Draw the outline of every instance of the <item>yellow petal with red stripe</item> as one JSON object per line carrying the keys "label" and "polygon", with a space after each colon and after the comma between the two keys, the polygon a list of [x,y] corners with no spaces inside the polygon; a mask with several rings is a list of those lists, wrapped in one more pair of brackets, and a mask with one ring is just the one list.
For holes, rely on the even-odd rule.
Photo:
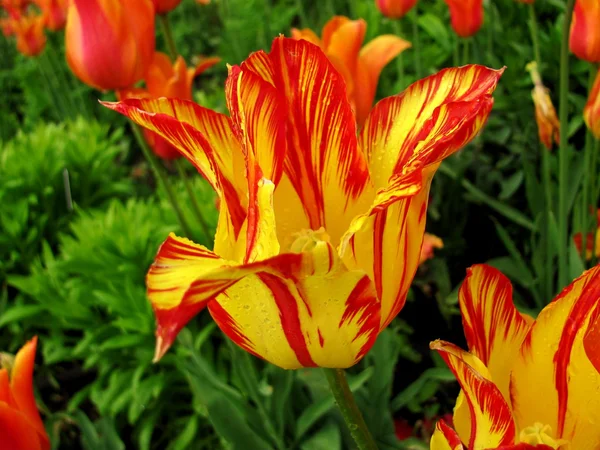
{"label": "yellow petal with red stripe", "polygon": [[470,351],[482,361],[489,370],[494,383],[502,393],[507,402],[510,401],[509,389],[511,365],[519,352],[521,345],[527,334],[533,319],[526,320],[516,309],[512,300],[512,287],[510,281],[498,270],[486,265],[475,265],[467,270],[467,275],[459,291],[459,301],[465,334]]}
{"label": "yellow petal with red stripe", "polygon": [[589,358],[584,347],[584,339],[590,327],[594,327],[600,315],[600,265],[586,272],[562,291],[555,300],[542,310],[532,327],[521,348],[521,352],[513,363],[510,388],[514,414],[519,428],[531,426],[536,422],[550,426],[557,439],[562,438],[571,442],[571,448],[581,450],[597,449],[600,445],[600,396],[600,375]]}
{"label": "yellow petal with red stripe", "polygon": [[450,427],[446,424],[444,420],[438,420],[435,430],[431,438],[430,445],[430,450],[465,450],[457,433]]}
{"label": "yellow petal with red stripe", "polygon": [[275,205],[278,219],[285,220],[287,213],[277,210],[278,204],[283,203],[288,209],[303,208],[311,229],[316,230],[324,226],[333,242],[337,242],[355,215],[366,210],[372,199],[368,171],[365,159],[357,144],[355,120],[346,96],[344,81],[319,48],[306,41],[278,38],[274,41],[270,56],[274,85],[286,100],[287,140],[287,151],[284,170],[299,198],[301,205],[294,204],[295,198],[279,200],[277,191]]}
{"label": "yellow petal with red stripe", "polygon": [[458,380],[470,411],[471,430],[468,448],[472,450],[481,450],[495,448],[515,443],[515,426],[509,406],[498,389],[490,378],[490,375],[485,366],[477,357],[448,342],[438,340],[431,343],[430,347],[439,353]]}

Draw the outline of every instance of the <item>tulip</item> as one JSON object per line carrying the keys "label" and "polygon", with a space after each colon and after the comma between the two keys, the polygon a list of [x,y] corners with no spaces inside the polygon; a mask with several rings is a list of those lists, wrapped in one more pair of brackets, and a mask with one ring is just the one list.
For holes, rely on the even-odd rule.
{"label": "tulip", "polygon": [[49,450],[51,446],[36,405],[33,390],[33,371],[37,342],[37,338],[33,338],[22,347],[17,354],[10,368],[4,367],[0,369],[0,448],[14,450]]}
{"label": "tulip", "polygon": [[469,269],[465,280],[459,291],[459,302],[469,353],[446,341],[433,341],[431,348],[437,350],[456,377],[461,388],[454,412],[454,430],[443,422],[439,422],[431,442],[431,450],[459,449],[468,448],[472,450],[495,449],[563,449],[591,450],[600,448],[600,389],[600,266],[590,269],[564,289],[535,319],[518,311],[513,304],[511,283],[497,269],[484,265],[476,265]]}
{"label": "tulip", "polygon": [[57,31],[65,27],[66,20],[66,16],[68,5],[68,0],[35,0],[35,2],[41,10],[45,19],[45,24],[47,28],[53,31]]}
{"label": "tulip", "polygon": [[444,246],[442,239],[434,235],[429,233],[425,233],[421,250],[419,264],[421,264],[427,260],[433,258],[434,254],[434,249],[442,249]]}
{"label": "tulip", "polygon": [[594,63],[600,62],[600,3],[596,0],[576,0],[570,32],[570,50],[579,58]]}
{"label": "tulip", "polygon": [[401,18],[409,12],[416,4],[417,0],[376,0],[376,5],[382,14],[387,17],[393,19],[397,19]]}
{"label": "tulip", "polygon": [[482,25],[483,21],[483,0],[445,0],[450,10],[451,24],[456,34],[461,37],[466,38],[472,36],[478,32]]}
{"label": "tulip", "polygon": [[330,60],[345,80],[348,98],[357,118],[359,128],[363,125],[372,106],[375,96],[380,73],[387,64],[412,44],[394,35],[384,35],[377,37],[361,48],[366,33],[366,22],[362,19],[354,21],[342,16],[334,16],[324,27],[322,33],[322,40],[310,29],[299,30],[292,28],[292,38],[297,39],[303,39],[321,47]]}
{"label": "tulip", "polygon": [[584,108],[583,114],[585,122],[588,128],[598,140],[600,137],[600,71],[595,80],[593,86],[589,94],[588,100]]}
{"label": "tulip", "polygon": [[153,3],[155,7],[155,10],[156,14],[165,14],[172,10],[181,3],[181,0],[152,0]]}
{"label": "tulip", "polygon": [[38,55],[44,50],[46,43],[46,36],[44,32],[45,22],[46,20],[44,16],[36,16],[28,14],[28,15],[21,16],[13,21],[13,26],[12,30],[17,40],[17,48],[23,55],[32,57]]}
{"label": "tulip", "polygon": [[[145,78],[147,89],[136,88],[118,91],[117,95],[120,100],[131,98],[149,98],[168,97],[192,101],[192,84],[195,77],[219,62],[220,58],[215,57],[205,58],[200,58],[195,68],[188,68],[183,58],[179,56],[174,65],[166,54],[160,52],[156,52]],[[156,133],[145,129],[144,136],[150,147],[156,155],[165,160],[179,159],[181,155],[177,149]]]}
{"label": "tulip", "polygon": [[68,9],[65,42],[67,61],[71,69],[84,83],[102,90],[124,89],[132,86],[144,76],[152,60],[155,44],[154,21],[154,9],[150,0],[72,0]]}
{"label": "tulip", "polygon": [[185,324],[206,306],[219,327],[241,348],[282,368],[316,367],[345,368],[357,363],[369,350],[378,335],[402,309],[418,264],[424,232],[429,185],[440,162],[470,141],[482,127],[494,104],[491,96],[502,72],[474,65],[444,70],[413,84],[404,93],[382,100],[371,112],[359,136],[342,75],[337,72],[320,48],[306,41],[280,37],[275,39],[270,53],[256,52],[240,65],[231,67],[226,84],[226,96],[230,117],[178,99],[134,99],[104,104],[165,138],[185,156],[214,187],[220,198],[220,213],[213,251],[172,233],[162,245],[147,277],[148,294],[157,318],[156,360],[163,356]]}
{"label": "tulip", "polygon": [[549,90],[544,86],[535,62],[532,62],[527,65],[527,69],[530,73],[535,86],[532,92],[532,98],[534,103],[536,120],[538,127],[538,132],[540,140],[548,150],[552,150],[553,141],[558,145],[560,141],[560,122],[558,118],[553,104],[549,94]]}
{"label": "tulip", "polygon": [[[586,261],[591,260],[593,256],[600,257],[600,232],[596,231],[595,233],[586,233],[585,252],[585,257]],[[577,232],[573,237],[574,243],[579,253],[582,254],[584,245],[583,240],[583,236],[581,232]],[[600,225],[600,209],[598,209],[596,213],[596,223]],[[589,212],[593,215],[593,209]]]}

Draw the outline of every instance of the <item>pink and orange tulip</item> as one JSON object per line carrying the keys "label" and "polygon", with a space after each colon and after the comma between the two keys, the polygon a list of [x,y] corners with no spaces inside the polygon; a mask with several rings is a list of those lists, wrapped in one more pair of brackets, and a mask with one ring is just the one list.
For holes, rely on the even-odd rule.
{"label": "pink and orange tulip", "polygon": [[600,73],[596,77],[596,78],[589,94],[588,99],[583,112],[584,120],[589,130],[592,132],[596,139],[600,139]]}
{"label": "pink and orange tulip", "polygon": [[418,0],[376,0],[376,5],[382,14],[387,17],[393,19],[398,19],[403,17],[414,7]]}
{"label": "pink and orange tulip", "polygon": [[600,3],[596,0],[576,0],[570,32],[570,50],[579,58],[594,63],[600,62]]}
{"label": "pink and orange tulip", "polygon": [[46,20],[44,16],[38,15],[33,15],[29,14],[14,19],[12,26],[12,30],[17,41],[16,45],[19,52],[26,56],[32,57],[38,55],[44,50],[46,43],[46,37],[44,29]]}
{"label": "pink and orange tulip", "polygon": [[172,10],[180,4],[182,0],[152,0],[155,7],[156,14],[165,14]]}
{"label": "pink and orange tulip", "polygon": [[154,9],[151,0],[72,0],[68,10],[65,40],[67,61],[74,74],[86,84],[102,90],[111,90],[129,88],[143,78],[152,60],[155,46]]}
{"label": "pink and orange tulip", "polygon": [[360,128],[363,125],[372,107],[375,97],[380,74],[384,67],[400,53],[410,47],[410,43],[392,35],[384,35],[377,37],[361,48],[365,37],[366,29],[366,23],[363,19],[351,20],[342,16],[335,16],[323,28],[321,40],[311,29],[292,29],[292,38],[297,39],[304,39],[320,47],[345,80],[348,98],[354,111]]}
{"label": "pink and orange tulip", "polygon": [[532,62],[527,65],[527,69],[530,73],[534,84],[534,88],[531,95],[535,106],[535,115],[538,128],[539,139],[548,150],[552,149],[554,143],[559,144],[560,140],[560,123],[556,111],[549,94],[549,90],[544,86],[535,62]]}
{"label": "pink and orange tulip", "polygon": [[452,27],[457,35],[464,38],[470,37],[476,34],[483,24],[483,0],[444,0],[450,9],[451,23]]}
{"label": "pink and orange tulip", "polygon": [[441,161],[468,143],[484,125],[493,105],[492,93],[502,73],[479,65],[445,70],[411,85],[404,93],[383,100],[372,110],[357,138],[356,121],[347,97],[344,80],[319,47],[308,42],[280,37],[274,40],[270,53],[258,51],[239,66],[231,67],[225,88],[230,117],[185,101],[173,99],[132,99],[106,105],[168,140],[201,172],[219,194],[220,213],[213,251],[171,233],[160,249],[147,277],[148,294],[157,318],[156,360],[166,352],[187,322],[206,307],[219,327],[241,348],[282,368],[321,367],[344,368],[354,365],[366,354],[379,334],[401,310],[418,265],[423,238],[430,181]]}
{"label": "pink and orange tulip", "polygon": [[[151,98],[166,97],[192,101],[192,87],[193,79],[220,61],[219,57],[200,58],[195,68],[188,68],[183,58],[179,56],[173,65],[167,55],[161,52],[156,52],[145,78],[146,89],[135,88],[123,90],[116,92],[120,101],[129,98]],[[152,131],[145,129],[144,134],[146,141],[157,156],[165,160],[177,159],[181,157],[180,152],[162,137]]]}
{"label": "pink and orange tulip", "polygon": [[36,0],[34,1],[42,12],[45,19],[45,26],[52,31],[57,31],[63,29],[65,25],[68,5],[69,0]]}
{"label": "pink and orange tulip", "polygon": [[535,449],[540,450],[565,449],[590,450],[600,448],[600,389],[600,266],[590,269],[564,289],[535,319],[518,311],[513,304],[511,283],[500,272],[486,265],[471,267],[459,292],[459,301],[469,352],[445,341],[432,341],[431,348],[437,350],[456,377],[462,390],[456,403],[453,419],[455,430],[440,420],[431,441],[431,450]]}
{"label": "pink and orange tulip", "polygon": [[37,342],[37,338],[33,338],[22,347],[17,354],[10,368],[0,366],[0,448],[14,450],[49,450],[51,446],[37,408],[33,391],[33,372]]}

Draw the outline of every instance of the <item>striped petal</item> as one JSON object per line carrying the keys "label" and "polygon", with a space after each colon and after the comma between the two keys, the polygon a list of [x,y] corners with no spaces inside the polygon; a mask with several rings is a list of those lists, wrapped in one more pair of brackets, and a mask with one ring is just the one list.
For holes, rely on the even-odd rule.
{"label": "striped petal", "polygon": [[275,206],[279,225],[294,231],[294,224],[282,223],[290,214],[286,212],[301,207],[311,230],[317,230],[324,226],[333,241],[337,243],[353,217],[366,209],[372,199],[368,171],[365,159],[357,144],[355,119],[346,97],[345,83],[320,49],[306,41],[279,38],[274,41],[270,56],[274,85],[286,99],[287,139],[287,152],[284,165],[285,174],[297,196],[284,197],[276,191]]}
{"label": "striped petal", "polygon": [[342,243],[341,253],[348,266],[365,270],[375,282],[382,305],[382,328],[388,325],[403,307],[409,287],[418,267],[425,226],[429,186],[440,161],[453,153],[470,141],[482,127],[490,112],[493,102],[491,95],[502,72],[478,66],[469,66],[459,69],[448,69],[414,84],[402,94],[385,99],[378,103],[369,116],[360,136],[360,144],[368,156],[372,179],[379,192],[368,213],[354,220]]}
{"label": "striped petal", "polygon": [[431,438],[430,445],[430,450],[463,450],[464,448],[458,434],[450,427],[446,424],[444,420],[438,420],[435,430]]}
{"label": "striped petal", "polygon": [[347,271],[338,258],[333,247],[325,241],[316,241],[314,247],[304,252],[283,254],[252,264],[238,265],[221,259],[204,248],[187,240],[171,235],[163,245],[148,275],[148,295],[154,307],[157,320],[157,342],[156,359],[160,358],[169,348],[177,334],[193,316],[206,306],[221,329],[240,347],[283,368],[314,367],[348,367],[359,361],[372,346],[379,331],[380,312],[378,300],[371,282],[365,274],[357,271]]}
{"label": "striped petal", "polygon": [[594,323],[590,325],[587,331],[583,341],[587,357],[600,374],[600,317]]}
{"label": "striped petal", "polygon": [[[184,100],[160,98],[161,99],[130,99],[117,103],[102,103],[106,106],[126,116],[143,127],[158,134],[181,152],[209,182],[221,197],[221,208],[227,208],[226,215],[232,223],[220,220],[218,234],[224,233],[223,229],[230,225],[231,231],[229,235],[237,238],[246,217],[247,187],[245,178],[239,175],[245,172],[245,164],[240,144],[236,138],[230,119],[223,115]],[[231,257],[215,248],[217,252],[227,258]],[[217,236],[216,242],[222,241]]]}
{"label": "striped petal", "polygon": [[536,422],[550,426],[557,439],[561,438],[570,441],[572,448],[580,450],[597,449],[600,445],[600,429],[597,425],[600,421],[600,375],[589,358],[584,347],[584,339],[589,331],[593,335],[600,313],[600,265],[586,272],[562,291],[555,300],[541,311],[522,345],[520,353],[513,363],[510,392],[515,416],[519,428],[530,427]]}
{"label": "striped petal", "polygon": [[505,399],[509,401],[510,368],[533,321],[530,317],[525,318],[515,307],[512,300],[512,287],[509,280],[496,269],[486,265],[475,265],[467,270],[467,275],[459,291],[459,301],[466,338],[470,352],[479,358],[489,370],[494,383],[502,393]]}
{"label": "striped petal", "polygon": [[468,448],[472,450],[483,450],[513,444],[515,439],[515,426],[509,406],[504,399],[500,391],[491,380],[485,365],[475,356],[462,350],[453,344],[438,340],[431,343],[430,347],[440,354],[459,382],[470,412],[470,434]]}

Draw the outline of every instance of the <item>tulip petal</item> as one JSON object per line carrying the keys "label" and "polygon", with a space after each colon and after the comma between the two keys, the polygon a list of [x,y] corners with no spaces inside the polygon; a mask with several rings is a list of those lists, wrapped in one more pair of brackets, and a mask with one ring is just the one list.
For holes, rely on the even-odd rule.
{"label": "tulip petal", "polygon": [[292,28],[291,32],[292,38],[296,40],[303,39],[317,46],[321,47],[322,43],[319,37],[312,30],[307,28],[303,29]]}
{"label": "tulip petal", "polygon": [[596,139],[600,139],[600,73],[597,74],[593,85],[588,96],[588,99],[584,108],[583,114],[585,122],[589,130],[592,132]]}
{"label": "tulip petal", "polygon": [[547,306],[542,310],[529,332],[513,365],[510,390],[515,418],[520,427],[530,426],[537,422],[549,425],[558,438],[569,439],[572,448],[587,450],[597,449],[600,444],[600,429],[597,425],[600,421],[600,375],[586,354],[583,341],[590,328],[594,326],[600,315],[600,265],[586,272],[567,287]]}
{"label": "tulip petal", "polygon": [[447,425],[445,421],[440,419],[437,423],[433,434],[431,438],[430,445],[430,450],[463,450],[464,448],[458,435],[452,428]]}
{"label": "tulip petal", "polygon": [[480,450],[513,444],[515,439],[515,427],[510,408],[504,399],[501,393],[489,377],[489,373],[482,362],[477,357],[466,352],[452,344],[439,340],[431,343],[430,347],[438,352],[456,377],[464,394],[470,412],[471,430],[468,448],[474,450]]}
{"label": "tulip petal", "polygon": [[247,189],[246,180],[238,175],[244,172],[245,165],[241,148],[235,137],[230,119],[226,116],[207,109],[186,100],[159,98],[161,99],[130,99],[117,103],[102,102],[102,104],[124,115],[145,128],[158,134],[179,150],[197,169],[215,189],[222,199],[221,205],[228,209],[235,238],[239,234],[246,216],[246,205]]}
{"label": "tulip petal", "polygon": [[[300,200],[311,229],[316,230],[324,226],[333,242],[337,242],[354,216],[367,208],[372,197],[366,193],[371,193],[367,166],[364,156],[357,145],[355,120],[346,96],[344,81],[319,48],[306,41],[276,38],[270,55],[274,84],[287,100],[287,151],[284,170]],[[278,201],[277,191],[275,208],[290,209],[299,207],[290,204],[294,199]],[[276,216],[286,218],[285,210]]]}
{"label": "tulip petal", "polygon": [[583,342],[587,357],[595,368],[600,374],[600,317],[594,323],[590,325],[584,337]]}
{"label": "tulip petal", "polygon": [[[322,240],[309,252],[281,254],[266,260],[244,265],[233,265],[222,261],[207,260],[207,267],[201,267],[201,258],[191,259],[188,266],[159,263],[152,266],[161,269],[163,291],[171,289],[178,305],[168,310],[161,310],[157,318],[159,322],[157,356],[163,355],[177,333],[191,317],[206,305],[220,328],[237,344],[249,352],[284,368],[323,366],[328,367],[349,367],[362,358],[373,344],[379,330],[379,303],[371,282],[364,273],[346,270],[330,244]],[[186,248],[181,254],[204,251],[195,245],[193,249]],[[168,271],[179,279],[171,284]],[[189,284],[192,272],[196,274],[195,280]],[[153,278],[158,274],[152,271],[148,279]],[[187,277],[180,274],[184,269]],[[150,300],[154,298],[149,289]],[[161,252],[168,246],[164,243]]]}
{"label": "tulip petal", "polygon": [[510,281],[498,270],[486,265],[475,265],[467,270],[467,275],[459,291],[459,303],[466,337],[470,352],[479,358],[489,370],[495,384],[502,393],[505,399],[509,401],[510,368],[531,325],[533,319],[526,320],[516,309],[512,300],[512,287]]}
{"label": "tulip petal", "polygon": [[325,51],[338,70],[340,72],[340,67],[346,70],[350,75],[348,78],[344,77],[349,95],[354,91],[354,75],[357,70],[358,60],[358,56],[361,51],[361,47],[365,37],[366,29],[366,23],[363,19],[351,20],[346,18],[335,31],[331,33]]}
{"label": "tulip petal", "polygon": [[412,85],[402,94],[382,100],[374,108],[360,134],[360,143],[368,158],[373,181],[379,192],[368,213],[355,219],[342,240],[341,252],[348,267],[364,269],[375,282],[382,305],[382,328],[388,325],[404,305],[408,290],[418,266],[425,226],[429,186],[440,161],[467,144],[479,131],[489,115],[493,102],[491,95],[502,72],[478,66],[468,66],[458,69],[447,69]]}
{"label": "tulip petal", "polygon": [[12,408],[4,402],[0,401],[0,448],[14,450],[45,450],[51,448],[48,442],[46,446],[40,440],[39,435],[23,412]]}
{"label": "tulip petal", "polygon": [[375,98],[378,81],[381,73],[384,67],[401,53],[405,50],[411,47],[411,43],[393,35],[383,35],[375,38],[366,44],[361,50],[358,56],[357,78],[357,82],[360,86],[360,95],[356,95],[356,111],[357,121],[361,126],[368,116],[373,104]]}

